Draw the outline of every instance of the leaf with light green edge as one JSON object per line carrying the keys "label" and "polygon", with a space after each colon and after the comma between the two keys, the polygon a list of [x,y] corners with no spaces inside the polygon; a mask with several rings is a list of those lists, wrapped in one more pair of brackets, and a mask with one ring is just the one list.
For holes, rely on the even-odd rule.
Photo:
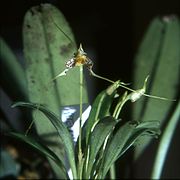
{"label": "leaf with light green edge", "polygon": [[119,129],[116,133],[109,141],[106,147],[103,159],[99,173],[99,178],[105,178],[106,175],[108,171],[112,165],[128,148],[133,145],[136,140],[141,136],[147,134],[147,135],[158,134],[158,128],[156,122],[153,126],[152,122],[144,124],[144,125],[140,123],[140,125],[138,125],[138,122],[131,121],[126,123],[122,126]]}
{"label": "leaf with light green edge", "polygon": [[84,170],[85,172],[86,177],[84,178],[89,178],[92,170],[92,168],[94,164],[94,160],[95,160],[98,153],[105,140],[107,136],[109,136],[113,129],[117,123],[117,122],[113,117],[109,116],[100,120],[96,125],[93,131],[90,135],[88,146],[89,150],[89,155],[86,160],[87,160],[86,164],[86,168],[88,168]]}
{"label": "leaf with light green edge", "polygon": [[96,98],[92,106],[92,107],[88,120],[85,124],[83,128],[83,133],[85,137],[86,141],[86,144],[88,144],[88,140],[93,126],[101,119],[109,115],[109,111],[112,104],[112,102],[116,93],[116,90],[119,86],[120,81],[118,81],[116,82],[110,86],[105,90],[100,93]]}
{"label": "leaf with light green edge", "polygon": [[66,179],[67,179],[67,175],[65,166],[64,161],[66,160],[62,159],[59,159],[59,158],[53,151],[43,144],[39,142],[35,139],[31,137],[27,136],[26,136],[23,134],[13,132],[9,132],[11,133],[7,134],[14,138],[18,139],[28,144],[32,147],[37,150],[43,155],[50,158],[59,166],[63,173],[63,177]]}
{"label": "leaf with light green edge", "polygon": [[75,157],[72,137],[65,124],[52,112],[42,105],[38,104],[22,102],[17,102],[11,107],[15,107],[19,106],[24,107],[28,107],[33,109],[37,109],[43,113],[50,121],[53,125],[57,131],[59,135],[60,136],[64,146],[65,150],[66,151],[70,166],[72,170],[73,176],[73,178],[77,179],[77,174],[75,162]]}
{"label": "leaf with light green edge", "polygon": [[[150,25],[146,33],[135,59],[134,76],[134,88],[138,88],[144,77],[146,77],[148,73],[150,75],[149,82],[149,87],[147,87],[147,93],[158,96],[165,97],[171,99],[175,99],[179,92],[179,88],[174,87],[180,87],[179,84],[180,50],[180,22],[178,17],[174,16],[166,16],[162,18],[155,18]],[[168,120],[169,111],[171,111],[174,104],[173,102],[169,101],[156,100],[151,98],[141,98],[135,105],[133,108],[133,118],[134,120],[138,119],[140,121],[147,121],[150,119],[158,120],[161,124]],[[148,144],[150,139],[147,137],[140,138],[143,145],[135,147],[135,158],[138,158]]]}

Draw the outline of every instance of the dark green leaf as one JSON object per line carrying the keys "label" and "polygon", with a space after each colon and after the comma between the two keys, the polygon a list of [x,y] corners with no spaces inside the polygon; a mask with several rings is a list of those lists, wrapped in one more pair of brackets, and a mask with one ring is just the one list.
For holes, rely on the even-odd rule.
{"label": "dark green leaf", "polygon": [[38,110],[43,112],[45,116],[49,119],[57,131],[62,140],[65,150],[67,154],[71,169],[72,169],[73,177],[76,178],[77,176],[75,161],[75,157],[73,143],[72,137],[70,133],[65,125],[55,114],[50,111],[45,107],[41,105],[32,103],[19,102],[15,104],[14,103],[13,107],[19,106],[30,107],[28,108],[38,109]]}
{"label": "dark green leaf", "polygon": [[94,162],[96,158],[96,162],[97,161],[96,157],[101,147],[105,141],[106,137],[110,135],[110,134],[113,130],[117,122],[114,118],[109,116],[110,117],[106,117],[99,121],[97,125],[94,127],[93,131],[90,135],[90,141],[88,145],[89,151],[88,161],[87,165],[86,174],[86,178],[88,178],[90,176],[92,169],[93,166],[95,162]]}
{"label": "dark green leaf", "polygon": [[142,122],[138,125],[137,125],[135,130],[132,135],[128,140],[124,146],[118,157],[118,158],[124,154],[124,152],[128,150],[130,146],[134,144],[139,137],[144,136],[151,136],[158,137],[156,136],[160,135],[160,128],[159,130],[160,125],[159,122],[155,121],[145,121],[147,122]]}
{"label": "dark green leaf", "polygon": [[114,84],[110,86],[105,90],[100,93],[96,98],[92,106],[92,107],[88,120],[85,125],[83,129],[85,131],[86,145],[88,142],[89,136],[93,126],[101,119],[109,115],[109,111],[116,92],[116,90],[119,86],[118,85],[119,81],[117,82],[114,83]]}
{"label": "dark green leaf", "polygon": [[135,128],[135,125],[128,122],[129,123],[127,123],[121,127],[119,129],[112,139],[109,140],[111,141],[107,144],[104,156],[104,161],[102,162],[102,166],[100,170],[100,173],[102,173],[102,177],[101,175],[100,178],[106,177],[105,176],[111,166],[117,159],[119,154],[122,150],[125,144],[128,140],[130,137],[132,133]]}
{"label": "dark green leaf", "polygon": [[[0,36],[0,47],[1,53],[0,51],[1,67],[1,79],[3,76],[3,81],[1,82],[5,83],[5,86],[7,86],[15,91],[16,98],[20,97],[26,99],[27,97],[27,83],[25,77],[25,73],[23,68],[19,62],[17,58],[10,48],[2,38]],[[17,88],[14,88],[15,87]],[[12,94],[12,91],[11,92]]]}
{"label": "dark green leaf", "polygon": [[9,132],[9,135],[18,139],[28,144],[32,147],[39,151],[39,152],[45,156],[50,158],[55,162],[56,162],[58,166],[59,166],[63,173],[64,178],[68,178],[67,177],[64,161],[66,160],[64,159],[59,159],[57,155],[50,149],[46,146],[34,139],[28,136],[26,136],[23,134],[11,132],[10,134]]}
{"label": "dark green leaf", "polygon": [[[158,134],[159,126],[158,128],[157,123],[149,122],[150,123],[146,122],[145,124],[141,123],[139,124],[136,122],[131,121],[133,122],[128,122],[121,126],[112,139],[110,139],[108,144],[107,144],[105,152],[100,171],[100,175],[99,178],[105,178],[105,176],[112,165],[132,144],[133,146],[133,144],[140,136],[145,135]],[[102,172],[102,177],[101,175]]]}

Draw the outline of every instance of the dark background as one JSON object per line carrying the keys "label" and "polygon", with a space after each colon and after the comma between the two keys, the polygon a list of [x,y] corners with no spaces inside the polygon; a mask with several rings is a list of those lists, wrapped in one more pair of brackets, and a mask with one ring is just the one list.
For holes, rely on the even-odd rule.
{"label": "dark background", "polygon": [[[63,13],[73,29],[78,44],[79,42],[83,43],[84,49],[89,53],[95,64],[96,71],[101,75],[108,77],[113,80],[121,79],[125,82],[130,82],[132,78],[133,58],[140,42],[150,22],[154,17],[163,15],[176,14],[180,15],[180,0],[155,0],[147,1],[143,0],[113,1],[84,1],[76,0],[78,1],[58,0],[47,1],[33,0],[35,1],[25,0],[7,1],[1,1],[1,35],[3,36],[10,46],[18,56],[22,56],[22,25],[24,14],[31,6],[38,5],[41,3],[49,2],[57,6]],[[168,162],[163,173],[163,177],[180,177],[180,173],[178,169],[180,158],[178,151],[179,145],[173,146],[178,143],[176,138],[173,141],[172,149],[169,154],[168,158]],[[149,152],[146,152],[143,159],[140,159],[138,164],[136,165],[132,173],[136,177],[147,177],[151,171],[147,167],[151,165],[151,160],[148,156]],[[107,86],[107,84],[101,81],[97,80],[95,82],[95,90],[93,96],[94,96],[101,90]],[[176,137],[178,137],[179,132],[176,132]],[[152,153],[155,151],[152,148]]]}
{"label": "dark background", "polygon": [[[180,0],[163,0],[155,1],[157,0],[145,1],[141,0],[115,1],[109,2],[111,1],[86,1],[78,0],[74,1],[62,0],[51,0],[47,1],[39,0],[17,0],[15,1],[5,1],[1,2],[1,33],[11,46],[19,52],[22,48],[22,41],[21,30],[24,15],[27,10],[32,6],[47,2],[54,4],[62,11],[70,24],[74,32],[76,38],[77,44],[82,43],[84,48],[91,56],[97,69],[99,74],[110,77],[111,79],[116,80],[120,78],[125,82],[129,82],[131,79],[133,58],[140,42],[150,22],[154,17],[159,16],[173,14],[180,14]],[[97,92],[108,85],[102,81],[98,81],[97,86]]]}

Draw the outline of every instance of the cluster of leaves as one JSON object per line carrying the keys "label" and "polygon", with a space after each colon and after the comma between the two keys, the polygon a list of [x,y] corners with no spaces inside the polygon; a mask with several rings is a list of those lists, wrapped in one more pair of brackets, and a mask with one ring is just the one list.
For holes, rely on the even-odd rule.
{"label": "cluster of leaves", "polygon": [[[74,180],[78,178],[95,179],[105,178],[110,168],[116,160],[124,154],[127,149],[133,145],[138,138],[145,145],[149,144],[144,139],[144,135],[152,135],[156,137],[160,132],[158,121],[149,121],[149,118],[161,121],[167,119],[172,104],[167,105],[157,101],[152,101],[147,98],[142,101],[133,108],[133,119],[138,121],[125,121],[120,119],[120,113],[124,105],[128,100],[135,101],[146,93],[144,88],[129,94],[126,93],[117,100],[117,90],[121,84],[117,81],[98,95],[94,102],[88,119],[82,129],[82,152],[79,151],[78,144],[74,145],[73,139],[66,125],[60,120],[59,107],[79,103],[79,98],[76,92],[79,90],[79,73],[76,67],[71,71],[71,75],[61,79],[51,88],[46,88],[46,93],[42,93],[48,82],[58,74],[60,70],[64,68],[64,64],[72,55],[75,51],[75,47],[71,47],[69,40],[64,33],[65,31],[73,40],[73,35],[63,15],[54,7],[48,4],[46,4],[36,7],[34,7],[26,13],[23,29],[24,50],[27,67],[26,72],[28,84],[28,92],[27,87],[24,73],[17,64],[11,64],[16,61],[14,56],[8,56],[11,54],[6,46],[4,46],[2,55],[3,63],[9,66],[9,73],[5,73],[16,78],[18,86],[13,87],[21,87],[23,96],[28,97],[29,101],[38,103],[33,103],[17,102],[14,106],[22,106],[37,109],[43,113],[32,117],[37,120],[35,123],[39,137],[44,133],[50,134],[56,131],[58,135],[55,141],[59,138],[64,146],[70,168],[65,164],[65,158],[63,154],[56,152],[63,146],[52,147],[42,144],[34,138],[17,133],[11,133],[11,135],[27,143],[39,151],[49,159],[53,160],[59,168],[57,172],[61,178],[66,179],[69,177],[68,172],[71,169]],[[176,88],[179,77],[179,37],[179,19],[175,17],[167,18],[162,19],[157,18],[153,21],[146,35],[135,60],[134,84],[136,89],[148,72],[152,77],[150,81],[151,87],[147,89],[149,94],[160,94],[165,97],[173,97],[178,92]],[[83,88],[83,104],[88,102],[86,88]],[[58,28],[55,28],[55,23],[63,27],[64,32],[60,33]],[[140,154],[138,149],[137,147],[134,154]],[[49,119],[45,124],[44,115]],[[51,163],[54,173],[56,170]],[[139,148],[142,153],[142,146]],[[72,88],[74,92],[69,92]],[[179,118],[179,113],[175,117]],[[161,100],[166,98],[157,98]],[[179,106],[176,112],[179,112]],[[41,104],[46,104],[46,106],[40,105]],[[59,46],[61,50],[59,54]],[[12,83],[13,81],[7,81]],[[145,96],[152,97],[150,95]]]}
{"label": "cluster of leaves", "polygon": [[[119,115],[122,108],[126,101],[131,100],[133,92],[129,94],[126,93],[118,99],[115,107],[113,112],[110,111],[115,98],[117,95],[117,89],[119,86],[119,81],[113,84],[99,94],[96,98],[94,102],[88,119],[85,124],[82,128],[82,160],[80,165],[78,159],[79,152],[78,151],[78,143],[74,146],[73,139],[68,129],[59,117],[42,105],[36,104],[31,103],[19,102],[13,105],[13,107],[21,106],[28,107],[34,109],[39,109],[50,121],[56,129],[59,136],[62,140],[67,157],[72,173],[74,179],[80,178],[91,179],[101,179],[105,178],[107,173],[114,162],[126,152],[134,143],[140,136],[145,135],[150,135],[157,136],[160,132],[159,127],[159,123],[155,121],[140,122],[134,121],[123,122],[119,119]],[[68,179],[68,169],[65,164],[65,159],[56,155],[51,149],[32,138],[23,134],[15,133],[11,133],[11,135],[27,143],[33,147],[38,150],[47,157],[51,158],[63,171],[63,178]]]}

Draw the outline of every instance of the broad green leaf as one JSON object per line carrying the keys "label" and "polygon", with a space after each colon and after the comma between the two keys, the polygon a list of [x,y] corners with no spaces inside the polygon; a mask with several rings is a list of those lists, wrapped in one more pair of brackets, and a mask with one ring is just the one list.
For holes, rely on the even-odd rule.
{"label": "broad green leaf", "polygon": [[105,178],[106,175],[108,171],[112,165],[128,148],[133,145],[136,140],[143,135],[148,135],[155,134],[155,135],[159,133],[158,130],[159,130],[157,125],[158,124],[153,122],[147,123],[143,125],[143,123],[138,125],[138,124],[139,123],[131,121],[133,122],[128,122],[126,123],[118,129],[115,135],[110,139],[108,144],[107,144],[104,156],[99,174],[99,178]]}
{"label": "broad green leaf", "polygon": [[[150,25],[139,49],[134,62],[134,87],[138,88],[143,81],[144,77],[145,77],[149,74],[150,76],[147,89],[147,93],[158,96],[165,97],[171,99],[175,99],[178,94],[179,90],[179,78],[180,56],[180,23],[178,18],[174,16],[166,17],[161,18],[155,18]],[[170,101],[165,101],[151,98],[143,97],[137,102],[135,104],[133,108],[133,120],[146,121],[151,119],[160,121],[162,125],[162,123],[168,120],[168,115],[174,104],[174,102]],[[144,149],[149,143],[149,138],[143,137],[139,140],[139,144],[143,145],[136,147],[135,152],[136,159],[142,153]]]}
{"label": "broad green leaf", "polygon": [[109,111],[112,104],[112,102],[116,93],[116,90],[119,86],[120,81],[118,81],[116,82],[110,86],[105,90],[100,93],[96,98],[92,106],[92,107],[88,120],[85,125],[83,129],[86,132],[84,132],[86,140],[86,145],[88,142],[89,136],[91,131],[92,131],[93,126],[101,119],[109,115]]}
{"label": "broad green leaf", "polygon": [[55,128],[62,140],[64,147],[65,151],[66,151],[70,166],[72,170],[73,176],[75,179],[77,176],[75,161],[75,157],[73,143],[72,137],[65,124],[53,113],[45,107],[41,105],[37,104],[21,102],[19,102],[15,104],[14,103],[13,107],[20,106],[28,107],[33,109],[37,109],[37,107],[39,111],[43,112],[43,113],[50,121]]}
{"label": "broad green leaf", "polygon": [[109,116],[108,116],[99,121],[96,125],[93,131],[90,135],[90,140],[88,144],[89,150],[89,155],[87,161],[86,167],[87,169],[85,170],[86,178],[89,178],[93,167],[95,162],[95,158],[97,162],[97,157],[96,157],[100,149],[104,143],[106,138],[108,137],[113,130],[117,122],[113,117]]}
{"label": "broad green leaf", "polygon": [[[69,26],[62,13],[58,9],[53,6],[49,4],[41,4],[43,5],[32,7],[26,14],[24,20],[23,31],[24,51],[26,60],[27,68],[26,70],[28,82],[29,95],[31,102],[37,102],[41,101],[42,104],[47,104],[50,109],[53,109],[53,112],[58,111],[60,105],[62,106],[75,104],[79,104],[79,84],[79,71],[77,67],[68,72],[67,76],[62,77],[56,80],[56,83],[53,85],[50,83],[53,78],[60,73],[65,69],[65,64],[68,60],[72,58],[74,54],[77,50],[75,46],[74,38],[71,30]],[[85,86],[83,92],[83,102],[87,104],[87,94]],[[58,29],[57,25],[71,38],[73,42],[72,42]]]}
{"label": "broad green leaf", "polygon": [[[66,20],[61,12],[57,8],[50,4],[41,4],[41,5],[33,7],[27,12],[24,18],[23,30],[23,34],[24,54],[26,62],[26,72],[28,87],[29,101],[34,103],[38,103],[46,105],[50,110],[59,116],[61,112],[59,111],[62,106],[74,105],[79,104],[79,72],[78,68],[74,68],[69,71],[67,75],[59,78],[52,82],[53,78],[64,70],[66,62],[73,57],[74,54],[77,50],[75,44],[74,38],[71,30]],[[33,111],[33,117],[38,134],[41,135],[47,133],[51,134],[57,131],[47,118],[45,121],[44,115],[37,111]],[[64,156],[64,150],[54,145],[53,149],[58,156]],[[83,103],[87,103],[88,101],[86,88],[87,87],[83,86]],[[53,141],[61,143],[61,141],[59,137],[54,136],[49,138],[48,141]],[[56,175],[59,175],[58,169],[56,168]],[[64,31],[62,32],[57,26]],[[68,39],[72,39],[72,42]]]}
{"label": "broad green leaf", "polygon": [[59,157],[50,149],[46,146],[34,139],[28,136],[26,136],[23,134],[13,132],[9,132],[11,133],[7,134],[22,141],[28,144],[32,147],[39,151],[40,153],[46,157],[49,157],[50,158],[59,166],[63,173],[63,176],[66,180],[67,176],[66,171],[64,160],[65,159],[59,159]]}

